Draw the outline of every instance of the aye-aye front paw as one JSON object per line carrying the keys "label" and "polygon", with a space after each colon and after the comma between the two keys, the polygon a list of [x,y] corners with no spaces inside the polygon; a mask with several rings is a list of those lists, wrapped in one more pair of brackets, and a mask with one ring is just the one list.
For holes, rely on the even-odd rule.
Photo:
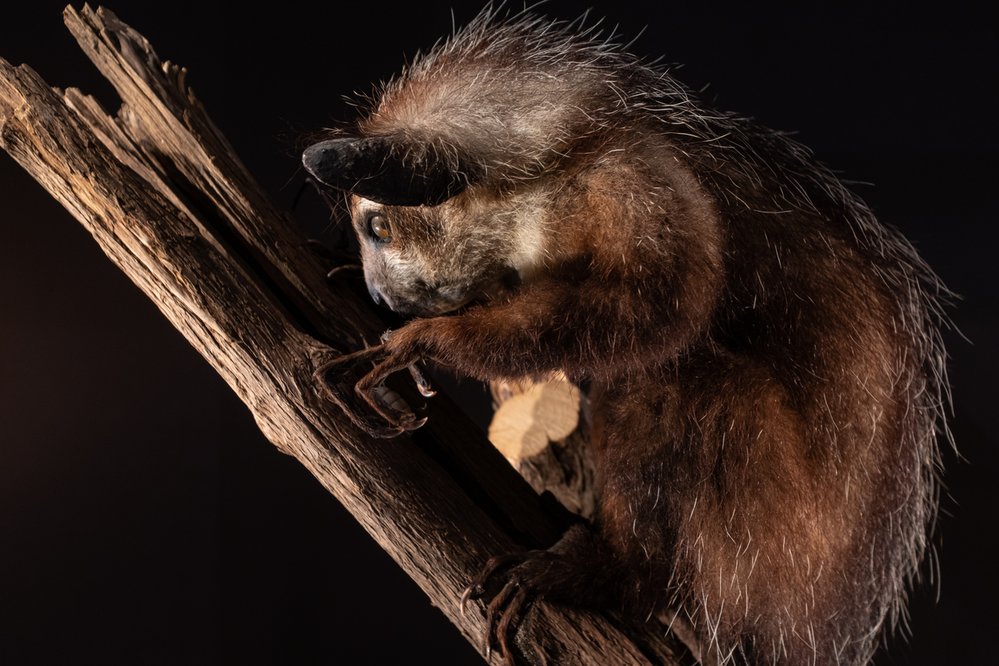
{"label": "aye-aye front paw", "polygon": [[389,438],[420,427],[427,421],[425,416],[419,416],[396,391],[385,384],[385,380],[391,375],[404,369],[408,370],[420,394],[426,397],[434,396],[434,391],[418,367],[415,359],[404,358],[390,351],[387,343],[357,352],[337,357],[321,365],[315,372],[315,376],[328,398],[341,407],[355,425],[374,437]]}
{"label": "aye-aye front paw", "polygon": [[614,605],[615,575],[607,565],[605,548],[587,523],[577,522],[568,528],[559,541],[547,549],[516,552],[491,558],[462,594],[460,608],[463,614],[471,600],[481,600],[485,604],[486,620],[484,650],[488,657],[493,646],[497,645],[504,662],[509,666],[515,663],[515,656],[511,649],[511,642],[531,603],[544,599],[557,602],[570,602],[574,605],[605,608]]}
{"label": "aye-aye front paw", "polygon": [[569,584],[565,577],[572,575],[566,561],[559,553],[550,549],[518,552],[491,558],[462,594],[460,605],[461,612],[465,614],[469,601],[482,600],[485,605],[486,617],[486,626],[483,638],[483,651],[488,660],[494,646],[498,647],[500,656],[506,666],[514,666],[516,659],[511,642],[516,633],[518,625],[529,605],[550,595],[559,596]]}

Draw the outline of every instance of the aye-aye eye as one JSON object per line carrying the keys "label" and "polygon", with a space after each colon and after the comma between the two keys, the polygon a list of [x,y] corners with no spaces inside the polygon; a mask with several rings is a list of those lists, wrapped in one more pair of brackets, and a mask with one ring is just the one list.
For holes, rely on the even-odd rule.
{"label": "aye-aye eye", "polygon": [[391,227],[386,217],[381,214],[371,214],[367,220],[367,226],[369,235],[376,241],[382,243],[387,243],[392,240]]}

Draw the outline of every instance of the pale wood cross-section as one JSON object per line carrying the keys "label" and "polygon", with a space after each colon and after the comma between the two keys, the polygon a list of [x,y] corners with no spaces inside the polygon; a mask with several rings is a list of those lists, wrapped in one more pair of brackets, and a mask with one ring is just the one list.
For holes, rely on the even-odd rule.
{"label": "pale wood cross-section", "polygon": [[[66,8],[65,22],[83,50],[116,89],[123,103],[114,116],[79,90],[55,91],[30,68],[0,61],[0,145],[74,215],[112,261],[137,284],[248,406],[264,434],[281,450],[297,458],[340,501],[472,643],[479,646],[485,624],[481,603],[472,605],[464,617],[457,608],[461,592],[490,556],[553,543],[566,523],[555,502],[544,502],[445,398],[435,398],[427,427],[411,436],[375,441],[353,427],[349,419],[321,397],[312,376],[316,365],[336,354],[376,343],[384,326],[355,294],[333,290],[293,220],[269,201],[186,85],[184,68],[159,60],[147,40],[106,10],[79,9]],[[534,663],[589,664],[679,663],[690,658],[659,624],[631,625],[609,616],[541,603],[533,605],[516,637],[523,659]]]}
{"label": "pale wood cross-section", "polygon": [[581,422],[586,403],[578,389],[561,372],[545,381],[505,380],[491,382],[490,386],[496,410],[489,427],[489,440],[538,492],[550,491],[569,511],[590,519],[595,509],[595,474],[587,440],[587,424]]}

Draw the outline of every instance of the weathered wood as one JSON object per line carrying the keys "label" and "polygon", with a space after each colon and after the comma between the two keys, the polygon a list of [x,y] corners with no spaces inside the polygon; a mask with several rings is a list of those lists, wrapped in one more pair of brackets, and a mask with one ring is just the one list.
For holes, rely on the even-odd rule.
{"label": "weathered wood", "polygon": [[[474,645],[480,642],[485,622],[480,603],[463,616],[457,602],[463,589],[489,556],[553,542],[564,525],[559,514],[544,503],[444,399],[434,404],[428,428],[391,441],[369,439],[319,396],[312,375],[315,366],[332,355],[376,341],[385,325],[351,292],[332,290],[292,219],[269,201],[185,84],[185,70],[158,58],[145,39],[106,10],[66,9],[65,20],[81,47],[116,88],[124,104],[110,117],[95,100],[75,90],[54,91],[30,67],[14,67],[0,58],[0,144],[78,219],[106,253],[152,300],[243,400],[270,441],[302,462],[418,584]],[[679,663],[686,653],[656,624],[629,626],[610,617],[537,603],[522,626],[517,641],[530,661],[566,663]]]}
{"label": "weathered wood", "polygon": [[[490,382],[490,389],[496,410],[489,429],[489,439],[537,492],[549,492],[567,509],[587,519],[592,518],[596,507],[595,471],[590,447],[586,400],[564,375],[560,374],[544,382],[534,382],[529,379],[515,380],[501,380]],[[551,411],[540,411],[547,399]]]}

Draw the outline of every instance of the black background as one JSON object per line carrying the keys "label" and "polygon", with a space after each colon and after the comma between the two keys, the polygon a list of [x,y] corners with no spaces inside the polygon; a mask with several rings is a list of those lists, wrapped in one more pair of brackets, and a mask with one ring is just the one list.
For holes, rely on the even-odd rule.
{"label": "black background", "polygon": [[[417,655],[439,663],[479,664],[476,653],[327,493],[295,461],[276,452],[257,432],[248,411],[156,310],[104,257],[82,229],[5,155],[0,156],[0,664],[390,663]],[[945,451],[947,494],[934,541],[940,551],[940,584],[913,593],[910,640],[893,640],[879,664],[990,663],[994,652],[996,460],[992,401],[997,365],[994,276],[999,164],[995,124],[999,116],[999,41],[989,16],[945,4],[930,10],[849,9],[812,2],[797,9],[662,6],[621,1],[592,3],[594,11],[629,39],[647,26],[633,50],[684,64],[677,75],[721,106],[755,116],[770,126],[793,131],[844,177],[872,184],[856,186],[883,220],[902,229],[963,301],[951,313],[970,343],[948,332],[956,415],[951,422],[964,461]],[[449,5],[390,6],[379,2],[312,8],[297,2],[220,6],[178,1],[137,6],[113,3],[120,17],[146,35],[162,57],[190,67],[189,80],[217,123],[267,190],[287,206],[300,180],[294,144],[300,135],[350,115],[341,95],[364,90],[451,29]],[[54,86],[78,86],[113,105],[114,96],[60,24],[61,2],[35,2],[0,15],[0,57],[33,65]],[[570,19],[583,11],[575,2],[549,2],[543,12]],[[312,202],[299,211],[307,224],[323,226],[325,214]],[[471,5],[453,9],[460,24],[479,9]]]}

